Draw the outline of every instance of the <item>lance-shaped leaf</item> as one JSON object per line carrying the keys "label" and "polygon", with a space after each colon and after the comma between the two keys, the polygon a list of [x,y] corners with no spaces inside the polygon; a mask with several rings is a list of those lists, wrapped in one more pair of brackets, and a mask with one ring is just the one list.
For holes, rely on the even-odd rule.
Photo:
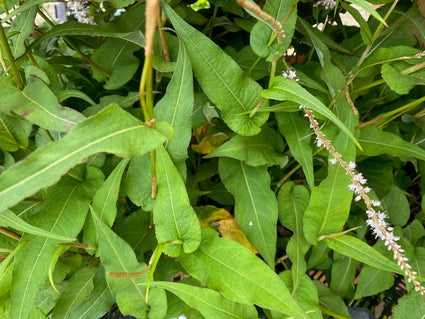
{"label": "lance-shaped leaf", "polygon": [[229,318],[250,319],[250,318],[254,319],[258,317],[257,311],[254,306],[235,302],[227,298],[215,291],[210,289],[197,287],[181,283],[169,282],[164,282],[155,282],[153,286],[165,289],[177,296],[191,308],[197,310],[206,318],[228,319]]}
{"label": "lance-shaped leaf", "polygon": [[28,223],[16,215],[16,214],[9,210],[4,210],[0,216],[0,226],[6,227],[10,227],[23,232],[26,233],[39,236],[58,240],[63,241],[72,241],[76,239],[66,237],[61,235],[50,232],[38,227],[36,227]]}
{"label": "lance-shaped leaf", "polygon": [[[96,226],[97,235],[99,239],[99,254],[103,265],[107,273],[132,273],[141,271],[147,267],[145,263],[139,264],[134,252],[127,242],[126,242],[110,229],[96,214],[93,209],[90,209]],[[146,289],[139,285],[147,282],[148,276],[142,276],[134,278],[127,278],[113,277],[107,274],[106,279],[111,290],[115,297],[121,312],[125,315],[132,315],[138,318],[147,318],[147,313],[148,309],[146,301]],[[150,294],[149,303],[151,307],[149,314],[149,318],[162,318],[165,314],[166,310],[163,306],[165,302],[165,292],[158,289],[153,289]]]}
{"label": "lance-shaped leaf", "polygon": [[[66,237],[75,237],[80,231],[86,217],[88,204],[96,189],[103,180],[103,175],[99,169],[92,167],[88,167],[86,175],[86,181],[80,182],[68,176],[66,176],[56,185],[49,189],[48,195],[39,212],[31,218],[30,222],[35,226],[45,229],[47,231],[56,233]],[[22,319],[28,317],[33,306],[37,292],[41,285],[48,277],[49,264],[57,249],[57,245],[60,241],[28,234],[24,234],[21,241],[29,241],[15,256],[13,279],[11,289],[11,313],[13,318]]]}
{"label": "lance-shaped leaf", "polygon": [[278,121],[279,130],[285,138],[293,156],[301,165],[310,189],[314,189],[314,180],[313,161],[311,141],[311,130],[307,121],[299,116],[297,113],[290,112],[288,113],[276,113],[276,117]]}
{"label": "lance-shaped leaf", "polygon": [[26,87],[21,91],[12,83],[10,78],[2,77],[0,80],[0,112],[7,114],[11,112],[17,113],[31,122],[40,126],[46,129],[61,132],[66,132],[79,122],[85,119],[83,115],[76,111],[67,107],[63,107],[59,104],[56,96],[46,84],[41,80],[35,77],[31,77]]}
{"label": "lance-shaped leaf", "polygon": [[295,186],[293,182],[289,182],[284,184],[279,192],[278,198],[279,220],[282,225],[289,229],[294,233],[287,245],[287,253],[292,262],[292,278],[293,286],[292,290],[295,292],[299,285],[307,269],[307,264],[304,257],[311,245],[306,240],[304,236],[303,225],[303,216],[308,204],[309,198],[310,196],[308,191],[304,186],[298,185]]}
{"label": "lance-shaped leaf", "polygon": [[200,226],[197,216],[190,204],[186,188],[180,175],[163,146],[160,146],[157,150],[157,195],[154,206],[153,214],[155,226],[155,231],[158,242],[175,241],[173,240],[181,241],[181,243],[170,243],[165,247],[164,252],[170,256],[177,257],[183,252],[190,253],[197,249],[199,245],[201,237]]}
{"label": "lance-shaped leaf", "polygon": [[240,161],[228,158],[219,158],[219,174],[221,179],[226,187],[235,197],[235,217],[240,227],[251,243],[260,253],[269,265],[274,268],[277,235],[276,228],[278,215],[277,200],[270,188],[270,177],[266,166],[253,167],[246,165]]}
{"label": "lance-shaped leaf", "polygon": [[125,111],[121,110],[117,105],[112,105],[104,109],[95,116],[84,121],[75,126],[66,136],[59,140],[48,144],[38,149],[25,159],[0,175],[0,212],[14,205],[24,198],[35,193],[40,189],[53,184],[72,167],[90,155],[101,152],[112,153],[122,157],[130,157],[142,154],[154,149],[164,141],[166,137],[154,130],[146,127],[143,123]]}
{"label": "lance-shaped leaf", "polygon": [[282,100],[282,101],[287,100],[293,101],[306,106],[324,116],[336,125],[353,140],[356,145],[361,149],[361,146],[352,133],[342,121],[336,117],[336,115],[329,110],[323,103],[298,84],[288,79],[281,77],[276,77],[272,87],[262,92],[262,96],[269,99]]}
{"label": "lance-shaped leaf", "polygon": [[[115,298],[111,295],[110,289],[105,279],[105,272],[103,267],[100,267],[97,272],[93,280],[93,289],[87,297],[77,307],[73,308],[69,315],[68,319],[80,319],[95,318],[99,318],[103,315],[109,310],[115,302]],[[62,318],[67,318],[65,317],[59,317]]]}
{"label": "lance-shaped leaf", "polygon": [[37,7],[32,7],[18,15],[12,22],[11,26],[9,29],[9,37],[11,38],[13,45],[11,48],[12,53],[15,58],[17,58],[25,53],[26,49],[25,45],[25,41],[33,31],[33,27],[35,18],[37,13]]}
{"label": "lance-shaped leaf", "polygon": [[139,46],[119,38],[110,38],[105,40],[100,48],[94,51],[92,58],[94,62],[104,70],[110,74],[109,78],[92,66],[93,77],[100,82],[106,81],[104,88],[108,90],[111,90],[119,88],[131,80],[131,79],[136,72],[141,61],[133,55],[135,51],[140,50]]}
{"label": "lance-shaped leaf", "polygon": [[221,110],[221,116],[226,124],[233,130],[241,135],[255,135],[259,133],[261,129],[261,125],[265,123],[269,115],[266,113],[257,113],[251,119],[248,114],[240,115],[239,114],[253,109],[257,106],[261,99],[261,86],[245,74],[231,57],[230,57],[212,41],[206,36],[189,25],[182,19],[164,2],[163,3],[166,12],[180,38],[186,45],[195,75],[204,92],[208,97]]}
{"label": "lance-shaped leaf", "polygon": [[165,95],[156,105],[154,109],[156,119],[166,121],[170,123],[174,130],[174,138],[165,142],[165,147],[176,166],[187,158],[187,150],[191,137],[191,120],[194,101],[192,67],[185,44],[180,39],[179,48],[179,52],[173,77],[167,87]]}
{"label": "lance-shaped leaf", "polygon": [[98,269],[97,267],[90,268],[89,266],[81,269],[73,275],[62,292],[54,308],[52,315],[52,319],[68,319],[73,309],[83,302],[86,297],[91,293],[94,287],[93,280],[95,276]]}
{"label": "lance-shaped leaf", "polygon": [[237,302],[244,303],[259,305],[258,306],[302,319],[308,318],[303,311],[292,298],[286,286],[273,271],[248,249],[231,240],[217,237],[215,232],[210,228],[204,228],[202,232],[203,238],[202,242],[198,250],[191,254],[183,254],[180,258],[182,264],[189,274],[199,280],[210,288],[216,290],[225,296]]}
{"label": "lance-shaped leaf", "polygon": [[280,154],[284,151],[284,145],[282,137],[274,130],[266,126],[262,127],[262,132],[254,136],[245,136],[235,135],[234,137],[206,156],[206,158],[217,157],[228,157],[240,160],[251,166],[256,166],[269,165],[267,166],[278,165],[283,159],[283,155]]}
{"label": "lance-shaped leaf", "polygon": [[[120,188],[121,180],[124,170],[130,159],[123,159],[115,168],[103,184],[96,193],[92,202],[92,208],[96,213],[97,216],[109,227],[111,227],[115,219],[117,210],[116,205]],[[92,218],[88,218],[84,227],[84,231],[83,242],[86,244],[96,245],[96,230]]]}
{"label": "lance-shaped leaf", "polygon": [[[144,47],[144,37],[139,29],[143,26],[145,18],[144,13],[146,7],[142,4],[137,6],[117,17],[111,22],[97,25],[92,25],[75,22],[68,22],[64,24],[56,26],[38,37],[29,47],[29,50],[36,46],[40,45],[41,42],[51,38],[68,35],[114,37],[129,41],[136,44],[140,47]],[[22,7],[20,6],[18,10]]]}
{"label": "lance-shaped leaf", "polygon": [[374,127],[370,126],[366,126],[360,130],[360,134],[359,141],[363,149],[364,153],[371,156],[375,156],[383,154],[389,154],[395,156],[413,156],[421,160],[425,160],[425,150],[419,147],[404,140],[394,133],[382,131]]}
{"label": "lance-shaped leaf", "polygon": [[357,238],[347,235],[341,235],[341,236],[329,238],[325,239],[327,245],[332,249],[344,255],[364,263],[371,266],[379,269],[397,273],[404,274],[404,272],[392,261],[387,258],[381,254],[375,249],[371,247],[366,243]]}

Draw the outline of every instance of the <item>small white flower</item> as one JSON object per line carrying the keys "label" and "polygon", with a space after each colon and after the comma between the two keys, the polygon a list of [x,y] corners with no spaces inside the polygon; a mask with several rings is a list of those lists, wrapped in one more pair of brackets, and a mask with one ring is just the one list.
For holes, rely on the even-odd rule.
{"label": "small white flower", "polygon": [[88,16],[89,10],[87,3],[83,1],[78,1],[71,0],[67,1],[67,6],[70,12],[75,18],[78,22],[83,23],[90,24],[94,24],[94,17],[92,16]]}
{"label": "small white flower", "polygon": [[297,83],[299,80],[296,76],[296,71],[294,70],[290,70],[287,72],[288,71],[283,71],[282,74],[282,76],[286,78],[291,80],[295,80]]}
{"label": "small white flower", "polygon": [[333,9],[336,5],[336,1],[334,0],[317,0],[313,6],[315,7],[319,6],[319,5],[323,7],[327,10],[329,9]]}
{"label": "small white flower", "polygon": [[348,166],[350,170],[354,170],[356,167],[357,166],[355,162],[350,161],[348,165]]}
{"label": "small white flower", "polygon": [[334,158],[333,158],[329,160],[333,166],[334,165],[337,163],[337,160]]}
{"label": "small white flower", "polygon": [[381,205],[381,201],[377,200],[373,200],[372,203],[373,206],[377,207]]}
{"label": "small white flower", "polygon": [[253,225],[252,221],[249,221],[249,226],[253,226]]}
{"label": "small white flower", "polygon": [[371,190],[371,188],[367,187],[365,187],[364,190],[365,193],[369,193]]}
{"label": "small white flower", "polygon": [[361,200],[361,196],[359,195],[355,197],[354,201],[357,202]]}

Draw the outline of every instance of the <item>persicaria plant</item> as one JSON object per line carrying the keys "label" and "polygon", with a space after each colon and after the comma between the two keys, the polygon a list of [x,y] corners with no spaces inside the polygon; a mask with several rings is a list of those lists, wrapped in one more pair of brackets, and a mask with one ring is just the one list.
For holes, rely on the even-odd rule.
{"label": "persicaria plant", "polygon": [[0,318],[100,318],[110,311],[139,318],[272,318],[366,318],[421,319],[425,313],[425,215],[423,211],[425,164],[425,50],[425,0],[317,0],[234,0],[163,1],[155,0],[65,1],[55,6],[48,1],[1,1],[0,52]]}

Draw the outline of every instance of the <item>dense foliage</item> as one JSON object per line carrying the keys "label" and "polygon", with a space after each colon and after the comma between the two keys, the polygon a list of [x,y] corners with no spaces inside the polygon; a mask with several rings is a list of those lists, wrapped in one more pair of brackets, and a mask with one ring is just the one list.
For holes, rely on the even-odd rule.
{"label": "dense foliage", "polygon": [[[345,0],[268,0],[264,1],[232,0],[165,1],[153,0],[67,1],[68,8],[75,20],[58,25],[44,10],[45,0],[2,0],[0,95],[0,318],[99,318],[110,310],[140,318],[244,318],[363,318],[372,312],[376,318],[421,319],[425,313],[425,288],[425,215],[422,209],[425,178],[425,50],[425,0]],[[356,24],[348,25],[343,15],[352,17]],[[34,25],[37,14],[45,22]]]}

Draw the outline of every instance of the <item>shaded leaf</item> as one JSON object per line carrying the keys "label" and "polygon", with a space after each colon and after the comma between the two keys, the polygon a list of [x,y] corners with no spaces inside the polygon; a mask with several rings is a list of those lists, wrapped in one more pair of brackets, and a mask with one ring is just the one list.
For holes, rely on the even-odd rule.
{"label": "shaded leaf", "polygon": [[[47,231],[56,233],[63,236],[70,237],[75,237],[80,231],[86,217],[88,204],[96,189],[103,180],[103,175],[97,168],[87,167],[86,181],[80,182],[68,176],[63,177],[60,182],[54,186],[49,190],[48,195],[39,212],[31,218],[30,223]],[[24,234],[21,240],[29,243],[15,255],[13,278],[11,289],[11,312],[13,317],[19,319],[28,317],[31,311],[39,287],[48,277],[48,271],[50,262],[57,248],[58,240],[40,237],[29,234]]]}
{"label": "shaded leaf", "polygon": [[363,153],[367,155],[374,156],[385,154],[389,154],[395,156],[413,156],[419,159],[425,160],[425,150],[417,146],[405,141],[396,134],[389,132],[381,131],[374,127],[370,126],[366,126],[360,130],[360,136],[358,139],[363,149]]}
{"label": "shaded leaf", "polygon": [[72,319],[76,319],[99,318],[106,312],[110,309],[115,302],[115,299],[112,295],[105,279],[105,272],[103,267],[100,267],[97,272],[93,280],[93,289],[89,295],[85,298],[83,302],[76,307],[72,309],[69,318]]}
{"label": "shaded leaf", "polygon": [[158,190],[153,212],[155,226],[155,231],[158,242],[162,243],[168,241],[179,240],[183,243],[170,243],[165,247],[164,251],[168,256],[177,257],[183,252],[190,253],[197,249],[201,238],[199,221],[193,209],[190,204],[186,189],[182,179],[164,147],[160,146],[156,151],[157,157],[157,188]]}
{"label": "shaded leaf", "polygon": [[146,211],[152,211],[154,202],[153,198],[151,197],[152,187],[152,182],[151,161],[150,154],[146,154],[142,155],[136,156],[131,159],[125,181],[125,186],[126,192],[131,201],[136,205],[142,207]]}
{"label": "shaded leaf", "polygon": [[34,21],[37,13],[37,7],[33,7],[20,13],[12,22],[11,26],[8,31],[9,36],[11,39],[13,44],[11,48],[12,53],[15,58],[17,58],[24,54],[26,50],[25,43],[31,33],[32,33]]}
{"label": "shaded leaf", "polygon": [[264,124],[268,117],[267,113],[257,113],[252,119],[247,115],[236,115],[246,111],[254,109],[261,99],[261,86],[245,74],[234,61],[233,59],[226,54],[213,42],[204,35],[189,25],[183,20],[167,5],[163,2],[165,10],[180,38],[186,45],[195,75],[204,92],[212,102],[216,104],[217,108],[221,110],[221,116],[226,124],[233,130],[241,135],[254,135],[259,133],[261,125]]}
{"label": "shaded leaf", "polygon": [[308,191],[304,186],[296,185],[292,182],[287,182],[281,188],[278,197],[279,221],[285,227],[291,230],[294,234],[289,241],[286,248],[287,253],[292,262],[292,273],[293,291],[295,292],[300,284],[301,280],[307,269],[307,264],[304,257],[311,245],[306,240],[304,236],[303,225],[303,215],[307,207],[310,195]]}
{"label": "shaded leaf", "polygon": [[393,308],[393,314],[392,319],[422,319],[425,312],[425,301],[423,297],[419,292],[412,292],[404,296],[398,300],[398,304]]}
{"label": "shaded leaf", "polygon": [[124,157],[129,157],[145,153],[155,148],[166,139],[157,131],[148,128],[140,121],[113,104],[100,112],[95,116],[84,121],[75,126],[66,136],[59,140],[48,144],[40,148],[25,159],[0,175],[0,212],[10,207],[26,197],[33,194],[41,188],[53,184],[72,167],[90,155],[100,152],[108,152]]}
{"label": "shaded leaf", "polygon": [[83,115],[71,108],[63,107],[59,104],[56,96],[46,84],[41,80],[32,76],[22,92],[11,82],[10,78],[2,77],[0,80],[0,111],[8,115],[11,111],[22,116],[31,122],[40,126],[46,129],[61,132],[66,132],[79,122],[85,119]]}
{"label": "shaded leaf", "polygon": [[242,319],[257,318],[257,312],[254,306],[245,304],[241,304],[230,300],[212,289],[202,288],[180,283],[166,282],[155,282],[154,286],[168,290],[177,296],[190,307],[196,309],[206,318],[238,318]]}
{"label": "shaded leaf", "polygon": [[369,296],[375,295],[391,287],[394,282],[394,278],[392,273],[366,265],[362,269],[360,273],[357,288],[355,294],[354,299],[358,299]]}
{"label": "shaded leaf", "polygon": [[92,66],[93,77],[100,82],[106,81],[104,87],[107,90],[113,90],[121,87],[131,80],[138,68],[140,63],[139,59],[134,56],[134,52],[141,48],[137,45],[119,38],[110,38],[103,42],[101,47],[94,51],[92,55],[92,60],[104,70],[110,74],[109,78]]}
{"label": "shaded leaf", "polygon": [[353,298],[354,290],[354,286],[353,282],[355,278],[356,274],[356,269],[359,263],[351,258],[347,257],[336,252],[334,252],[332,266],[330,287],[333,292],[344,298]]}
{"label": "shaded leaf", "polygon": [[226,187],[235,197],[235,217],[239,226],[252,244],[260,253],[270,267],[274,268],[277,235],[276,230],[278,215],[277,200],[270,188],[270,177],[266,166],[251,167],[240,161],[223,157],[219,159],[219,174],[222,181]]}
{"label": "shaded leaf", "polygon": [[8,115],[0,113],[0,148],[3,150],[12,152],[16,151],[20,148],[25,149],[28,145],[28,137],[31,132],[31,123],[20,117],[16,116]]}
{"label": "shaded leaf", "polygon": [[285,138],[291,151],[292,156],[300,163],[310,189],[314,188],[313,153],[311,142],[311,130],[308,122],[296,113],[288,112],[290,113],[277,113],[276,116],[279,126],[279,130]]}
{"label": "shaded leaf", "polygon": [[81,269],[73,275],[62,292],[56,304],[52,313],[52,319],[68,319],[75,307],[81,304],[90,294],[93,290],[94,286],[93,281],[97,272],[98,268],[85,267]]}
{"label": "shaded leaf", "polygon": [[418,80],[412,76],[406,75],[400,72],[400,71],[388,64],[383,64],[381,71],[382,77],[391,89],[398,94],[408,94],[410,90],[414,87]]}
{"label": "shaded leaf", "polygon": [[410,206],[408,201],[404,193],[401,189],[394,185],[393,184],[391,190],[382,200],[382,204],[389,217],[390,223],[395,226],[405,226],[408,221],[410,217]]}
{"label": "shaded leaf", "polygon": [[[103,184],[96,193],[91,204],[98,217],[109,227],[111,227],[115,219],[117,210],[116,205],[120,188],[121,180],[124,170],[130,159],[123,159],[114,169]],[[96,230],[92,218],[87,218],[84,228],[83,243],[90,245],[96,245]]]}
{"label": "shaded leaf", "polygon": [[284,156],[280,154],[284,151],[284,144],[280,135],[274,130],[268,127],[264,126],[259,134],[252,136],[246,136],[236,135],[204,158],[219,157],[228,157],[240,160],[251,166],[257,166],[268,165],[266,166],[278,165],[282,160]]}
{"label": "shaded leaf", "polygon": [[303,319],[307,317],[301,309],[292,298],[286,286],[270,268],[266,265],[248,249],[228,239],[218,238],[213,230],[209,228],[204,228],[202,232],[203,238],[202,242],[198,250],[191,254],[183,254],[180,258],[183,267],[194,277],[210,288],[216,290],[225,296],[241,303],[255,304],[263,308],[269,309],[298,318]]}
{"label": "shaded leaf", "polygon": [[[125,273],[138,272],[146,268],[146,264],[139,264],[133,251],[129,244],[117,235],[101,220],[91,208],[92,217],[96,226],[97,235],[99,239],[99,254],[103,265],[107,273]],[[148,277],[144,276],[133,278],[126,278],[114,277],[107,275],[106,278],[111,291],[115,296],[117,304],[121,312],[125,315],[132,315],[138,318],[147,318],[148,314],[148,309],[146,299],[146,290],[138,284],[147,282]],[[166,311],[163,306],[165,299],[165,292],[157,289],[151,291],[149,302],[151,306],[149,313],[149,318],[162,318]]]}

